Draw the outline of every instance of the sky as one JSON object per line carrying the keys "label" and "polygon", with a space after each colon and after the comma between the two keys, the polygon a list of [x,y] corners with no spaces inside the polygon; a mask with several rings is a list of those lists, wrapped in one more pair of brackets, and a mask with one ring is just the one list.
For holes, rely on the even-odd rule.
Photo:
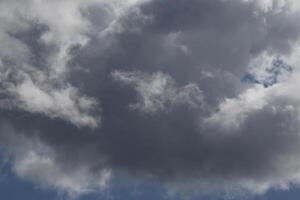
{"label": "sky", "polygon": [[0,199],[61,200],[100,200],[104,199],[121,200],[149,199],[162,200],[227,200],[235,199],[256,200],[297,199],[300,194],[300,78],[300,2],[295,0],[96,0],[0,0]]}

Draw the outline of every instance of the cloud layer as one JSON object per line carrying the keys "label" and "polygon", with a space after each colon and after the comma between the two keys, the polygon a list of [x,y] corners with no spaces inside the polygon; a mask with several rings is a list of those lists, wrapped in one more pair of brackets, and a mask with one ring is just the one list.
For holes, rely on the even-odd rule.
{"label": "cloud layer", "polygon": [[300,85],[299,57],[300,15],[300,4],[295,0],[203,0],[179,1],[167,0],[132,0],[120,1],[96,0],[56,1],[32,0],[25,2],[2,0],[0,4],[0,114],[1,127],[0,144],[4,152],[10,159],[15,173],[44,187],[51,187],[74,196],[108,188],[118,176],[122,176],[141,181],[155,181],[170,188],[192,189],[196,191],[214,190],[221,191],[244,190],[255,193],[262,193],[272,188],[284,189],[300,184],[299,135],[300,97],[297,91]]}

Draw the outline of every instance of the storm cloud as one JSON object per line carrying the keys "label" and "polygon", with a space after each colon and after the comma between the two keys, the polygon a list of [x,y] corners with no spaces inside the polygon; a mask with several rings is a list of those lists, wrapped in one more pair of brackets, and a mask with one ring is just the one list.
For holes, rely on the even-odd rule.
{"label": "storm cloud", "polygon": [[120,2],[116,0],[69,0],[57,1],[31,0],[26,2],[2,0],[0,4],[0,122],[0,145],[3,152],[9,159],[14,172],[19,176],[44,187],[49,187],[68,194],[72,197],[95,191],[108,189],[120,175],[139,182],[155,181],[164,186],[175,188],[193,188],[198,191],[231,191],[241,190],[253,193],[262,193],[274,188],[283,189],[300,184],[300,145],[299,124],[300,120],[299,69],[300,3],[295,0],[177,0],[128,0]]}

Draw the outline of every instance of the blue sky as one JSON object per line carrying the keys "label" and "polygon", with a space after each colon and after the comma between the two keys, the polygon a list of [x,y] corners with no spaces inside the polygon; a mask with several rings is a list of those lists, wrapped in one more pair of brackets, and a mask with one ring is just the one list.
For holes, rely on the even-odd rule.
{"label": "blue sky", "polygon": [[[29,182],[16,177],[10,173],[6,171],[2,177],[0,184],[0,198],[11,200],[18,200],[26,198],[32,200],[57,200],[68,199],[68,197],[57,194],[57,192],[46,189],[41,189]],[[132,195],[133,191],[123,186],[115,189],[111,192],[114,200],[138,200],[142,199],[147,200],[165,200],[163,193],[159,188],[155,187],[146,187],[141,189],[140,194],[133,194]],[[279,191],[275,190],[267,192],[266,194],[254,197],[242,197],[237,199],[254,200],[280,200],[284,199],[291,200],[298,200],[300,195],[300,190],[296,188],[293,188],[287,191]],[[110,199],[104,194],[94,194],[92,195],[86,195],[80,198],[80,200],[105,200]],[[223,198],[212,195],[211,197],[205,197],[195,198],[195,200],[219,200],[228,199],[225,197]]]}

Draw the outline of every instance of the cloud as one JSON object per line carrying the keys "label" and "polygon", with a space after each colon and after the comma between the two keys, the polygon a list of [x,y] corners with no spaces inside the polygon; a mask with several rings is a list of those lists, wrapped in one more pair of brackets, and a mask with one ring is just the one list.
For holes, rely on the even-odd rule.
{"label": "cloud", "polygon": [[[11,159],[16,174],[44,186],[67,192],[70,196],[99,190],[111,186],[116,176],[128,176],[128,180],[152,181],[181,192],[190,191],[222,191],[262,193],[272,188],[286,189],[293,185],[299,185],[299,94],[299,40],[300,30],[298,24],[300,13],[298,1],[225,0],[179,1],[168,0],[98,1],[47,1],[33,0],[26,3],[15,1],[1,1],[0,6],[0,40],[2,45],[0,49],[0,115],[3,122],[0,134],[1,140],[0,144]],[[251,75],[248,81],[243,80],[246,74]]]}
{"label": "cloud", "polygon": [[[44,114],[52,118],[57,117],[68,121],[78,126],[87,126],[94,127],[98,126],[100,117],[93,116],[90,111],[95,110],[96,100],[81,94],[78,89],[69,84],[65,74],[68,69],[68,63],[71,58],[69,51],[75,45],[84,46],[89,39],[84,35],[88,30],[88,21],[84,19],[80,13],[79,9],[82,5],[82,2],[71,3],[70,1],[46,3],[42,1],[31,1],[26,4],[21,4],[16,1],[1,1],[1,15],[3,15],[3,19],[0,26],[2,27],[0,35],[4,44],[1,49],[0,55],[1,65],[1,88],[4,95],[14,99],[1,101],[2,107],[16,107],[34,113]],[[27,34],[32,35],[33,39],[28,38]],[[86,2],[87,5],[92,2]]]}
{"label": "cloud", "polygon": [[192,108],[195,108],[199,106],[203,103],[203,99],[201,91],[196,84],[189,84],[181,88],[176,88],[174,81],[171,77],[165,74],[158,72],[152,75],[146,74],[142,74],[138,72],[123,72],[115,71],[112,75],[116,80],[132,86],[138,94],[140,99],[139,102],[130,106],[133,109],[137,109],[145,112],[154,113],[158,111],[162,111],[170,109],[166,107],[171,107],[178,104],[186,104]]}
{"label": "cloud", "polygon": [[100,190],[105,190],[109,183],[110,175],[110,171],[102,169],[102,172],[95,174],[90,173],[87,168],[83,165],[79,167],[79,166],[71,170],[64,168],[57,160],[56,152],[46,144],[43,144],[38,137],[33,137],[29,138],[19,133],[17,134],[15,130],[8,121],[2,121],[1,132],[2,132],[1,137],[5,153],[10,155],[13,171],[19,176],[40,184],[36,186],[40,188],[49,187],[55,189],[61,192],[66,192],[71,197],[78,197],[78,195],[86,194]]}

